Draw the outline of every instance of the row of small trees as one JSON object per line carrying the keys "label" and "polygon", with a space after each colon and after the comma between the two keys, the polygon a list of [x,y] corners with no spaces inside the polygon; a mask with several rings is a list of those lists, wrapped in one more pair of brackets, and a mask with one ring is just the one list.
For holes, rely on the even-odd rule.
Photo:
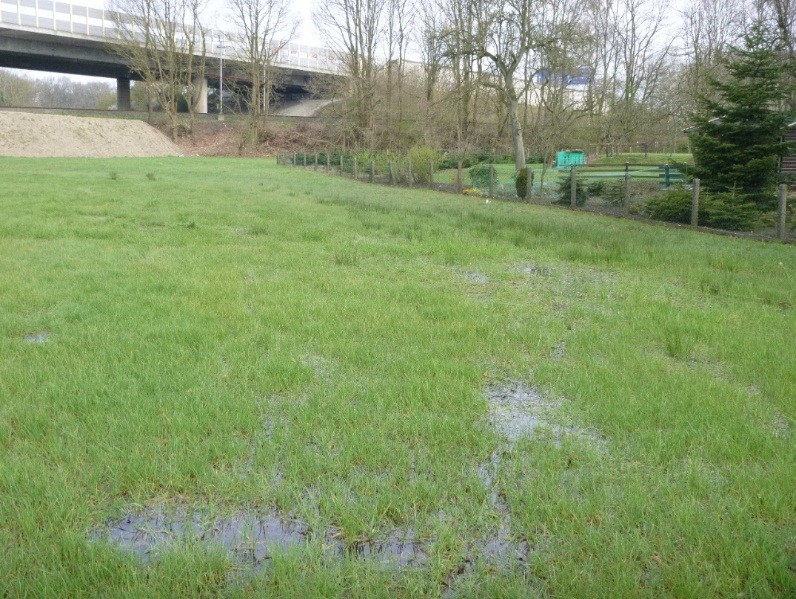
{"label": "row of small trees", "polygon": [[[402,149],[420,144],[464,151],[477,148],[512,148],[519,168],[523,152],[544,153],[548,158],[561,147],[580,147],[591,151],[665,144],[667,151],[686,150],[682,130],[691,124],[690,115],[699,110],[698,96],[715,93],[708,81],[724,74],[723,62],[732,44],[738,44],[756,21],[764,22],[771,38],[780,43],[779,64],[785,74],[787,62],[793,62],[793,32],[796,4],[790,0],[696,0],[679,11],[653,0],[428,0],[323,0],[315,19],[330,45],[347,58],[351,84],[338,94],[351,100],[335,104],[339,140],[357,147]],[[569,74],[581,74],[581,84],[573,87]]]}
{"label": "row of small trees", "polygon": [[[176,137],[180,125],[179,114],[182,101],[186,100],[191,123],[204,89],[208,51],[223,45],[224,41],[206,25],[205,0],[118,0],[114,7],[117,11],[120,43],[112,45],[127,61],[146,87],[150,112],[156,103],[168,117],[172,136]],[[292,16],[287,0],[227,0],[226,14],[235,32],[235,65],[244,72],[235,73],[248,82],[246,103],[249,119],[244,141],[255,144],[260,137],[275,81],[274,59],[296,31],[299,22]]]}
{"label": "row of small trees", "polygon": [[16,74],[11,71],[0,70],[0,106],[33,106],[45,108],[55,107],[59,108],[96,109],[107,110],[116,104],[116,92],[107,83],[98,81],[86,82],[78,82],[65,77],[50,77],[42,79],[36,79]]}

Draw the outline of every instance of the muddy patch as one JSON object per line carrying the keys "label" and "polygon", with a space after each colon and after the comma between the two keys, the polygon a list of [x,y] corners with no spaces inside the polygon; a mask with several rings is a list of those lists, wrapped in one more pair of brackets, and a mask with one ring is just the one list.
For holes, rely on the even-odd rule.
{"label": "muddy patch", "polygon": [[32,344],[43,344],[48,342],[51,338],[52,334],[48,331],[40,331],[38,332],[32,332],[26,335],[24,338],[25,341]]}

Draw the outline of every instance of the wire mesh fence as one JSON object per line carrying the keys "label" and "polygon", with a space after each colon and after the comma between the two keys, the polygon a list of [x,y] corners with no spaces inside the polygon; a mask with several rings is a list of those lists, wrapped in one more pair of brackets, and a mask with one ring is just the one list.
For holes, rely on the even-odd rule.
{"label": "wire mesh fence", "polygon": [[704,197],[700,206],[699,181],[691,178],[689,170],[694,168],[686,163],[672,164],[577,165],[557,168],[541,164],[528,164],[524,172],[518,173],[513,164],[482,162],[466,165],[461,161],[431,159],[418,161],[407,156],[330,150],[319,152],[298,152],[277,155],[278,164],[320,171],[370,183],[411,188],[427,188],[488,200],[492,199],[558,206],[615,216],[690,225],[706,230],[754,239],[793,242],[796,238],[792,213],[787,207],[788,189],[780,185],[773,210],[761,212],[748,205],[730,209],[723,202]]}

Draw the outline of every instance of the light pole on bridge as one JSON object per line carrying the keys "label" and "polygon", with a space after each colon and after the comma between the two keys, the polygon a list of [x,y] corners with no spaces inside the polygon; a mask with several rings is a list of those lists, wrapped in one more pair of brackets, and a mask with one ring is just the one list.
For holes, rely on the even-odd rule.
{"label": "light pole on bridge", "polygon": [[221,50],[221,54],[219,66],[219,115],[223,115],[223,67],[224,51],[226,47],[220,35],[219,34],[218,42],[219,42],[216,46],[216,48]]}

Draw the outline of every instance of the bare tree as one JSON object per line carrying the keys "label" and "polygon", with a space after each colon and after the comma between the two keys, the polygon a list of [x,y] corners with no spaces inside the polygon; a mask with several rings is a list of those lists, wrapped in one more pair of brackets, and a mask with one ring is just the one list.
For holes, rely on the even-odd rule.
{"label": "bare tree", "polygon": [[382,17],[386,5],[380,0],[321,0],[319,9],[315,14],[315,23],[319,30],[323,32],[326,42],[344,62],[345,71],[349,78],[350,101],[344,115],[350,122],[355,143],[363,143],[369,147],[374,146],[376,76],[378,71],[377,51],[383,39]]}
{"label": "bare tree", "polygon": [[761,11],[764,22],[776,33],[777,41],[784,47],[783,58],[783,76],[792,90],[788,99],[784,103],[784,107],[791,112],[796,112],[796,0],[759,0],[762,4]]}
{"label": "bare tree", "polygon": [[759,4],[758,13],[766,23],[770,23],[773,30],[776,31],[780,42],[785,46],[789,59],[793,60],[796,56],[796,0],[758,0]]}
{"label": "bare tree", "polygon": [[176,138],[179,126],[178,114],[180,98],[186,98],[191,118],[189,122],[192,127],[194,110],[204,85],[205,53],[205,33],[200,18],[203,7],[202,0],[121,0],[114,6],[117,10],[117,26],[121,42],[111,46],[130,63],[131,68],[145,82],[151,97],[155,98],[168,116],[172,138]]}
{"label": "bare tree", "polygon": [[241,36],[237,58],[243,65],[243,75],[251,82],[248,104],[249,125],[243,139],[243,143],[257,143],[265,125],[275,77],[274,61],[281,51],[295,34],[299,21],[292,15],[290,0],[228,0],[232,15],[232,21]]}
{"label": "bare tree", "polygon": [[439,13],[446,16],[437,38],[442,47],[445,68],[449,71],[452,90],[450,96],[456,115],[456,143],[460,152],[465,152],[474,140],[470,138],[475,125],[475,112],[474,107],[479,105],[479,88],[483,61],[477,58],[475,50],[483,6],[481,0],[439,0],[434,9]]}
{"label": "bare tree", "polygon": [[696,110],[696,98],[710,92],[709,80],[718,75],[720,60],[730,45],[738,40],[743,29],[744,10],[740,0],[697,0],[680,13],[683,44],[682,52],[685,62],[679,83],[683,90],[682,99],[689,111]]}
{"label": "bare tree", "polygon": [[412,6],[409,0],[389,0],[386,13],[386,45],[387,49],[386,72],[386,87],[384,112],[386,133],[388,138],[387,145],[394,146],[394,132],[393,122],[395,118],[399,124],[403,121],[403,87],[405,76],[405,64],[408,45],[411,40],[410,31],[413,24],[412,13]]}
{"label": "bare tree", "polygon": [[525,167],[525,149],[521,122],[519,114],[519,95],[517,89],[517,75],[521,66],[538,40],[535,35],[534,18],[535,0],[506,0],[501,3],[491,4],[486,7],[473,50],[476,56],[489,60],[491,76],[485,79],[485,84],[496,90],[507,111],[511,127],[512,142],[515,159],[515,166],[518,171]]}
{"label": "bare tree", "polygon": [[657,100],[656,95],[660,88],[660,81],[673,47],[673,36],[666,35],[665,6],[650,0],[596,0],[591,7],[595,28],[592,51],[596,68],[596,79],[590,90],[590,106],[594,125],[599,129],[598,142],[612,149],[629,143],[644,132],[652,120],[663,117],[651,109]]}

